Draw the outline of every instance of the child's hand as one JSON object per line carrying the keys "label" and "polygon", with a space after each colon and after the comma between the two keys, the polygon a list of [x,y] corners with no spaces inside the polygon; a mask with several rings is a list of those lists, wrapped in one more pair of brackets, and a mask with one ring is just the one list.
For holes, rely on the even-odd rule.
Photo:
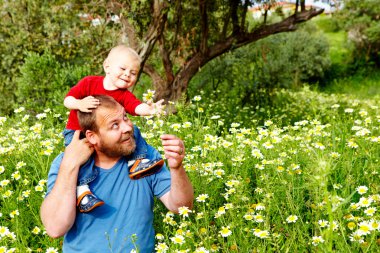
{"label": "child's hand", "polygon": [[88,96],[80,100],[79,107],[78,109],[82,112],[89,112],[93,111],[90,109],[95,109],[100,104],[99,100],[91,96]]}
{"label": "child's hand", "polygon": [[164,99],[162,99],[157,102],[152,104],[151,106],[153,107],[153,113],[151,114],[156,115],[161,115],[161,114],[165,115],[166,113],[166,112],[162,110],[165,108],[165,105],[163,105]]}

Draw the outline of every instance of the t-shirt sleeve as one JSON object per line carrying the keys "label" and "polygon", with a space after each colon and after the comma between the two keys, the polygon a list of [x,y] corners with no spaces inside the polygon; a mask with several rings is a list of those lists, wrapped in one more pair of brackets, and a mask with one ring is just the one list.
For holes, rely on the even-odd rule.
{"label": "t-shirt sleeve", "polygon": [[136,98],[134,94],[128,91],[129,92],[126,92],[123,105],[127,113],[134,116],[138,115],[135,112],[136,107],[142,103],[139,99]]}
{"label": "t-shirt sleeve", "polygon": [[[152,179],[152,187],[154,195],[158,198],[162,197],[162,196],[170,190],[171,186],[171,176],[169,171],[166,166],[166,164],[164,164],[160,171],[150,176]],[[153,156],[149,159],[154,159],[161,158],[161,156],[158,151],[153,148],[152,146],[148,145],[148,154],[152,154],[153,152]]]}
{"label": "t-shirt sleeve", "polygon": [[84,91],[84,87],[87,85],[88,81],[88,77],[84,77],[86,78],[81,79],[77,84],[70,89],[66,96],[66,97],[71,96],[77,99],[80,99],[86,96],[83,91]]}
{"label": "t-shirt sleeve", "polygon": [[47,186],[47,191],[45,195],[45,197],[50,193],[56,181],[56,180],[60,166],[61,163],[63,158],[64,153],[60,153],[53,161],[51,165],[50,170],[48,175]]}

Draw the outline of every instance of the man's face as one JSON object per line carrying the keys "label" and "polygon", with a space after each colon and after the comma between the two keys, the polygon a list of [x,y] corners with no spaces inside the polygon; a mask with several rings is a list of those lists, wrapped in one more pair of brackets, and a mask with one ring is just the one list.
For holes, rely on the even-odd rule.
{"label": "man's face", "polygon": [[131,154],[135,151],[136,145],[133,133],[133,124],[127,116],[125,111],[123,107],[119,105],[116,109],[100,108],[97,111],[97,117],[96,122],[99,128],[99,130],[97,134],[98,138],[97,151],[99,151],[110,157],[115,157],[126,156]]}

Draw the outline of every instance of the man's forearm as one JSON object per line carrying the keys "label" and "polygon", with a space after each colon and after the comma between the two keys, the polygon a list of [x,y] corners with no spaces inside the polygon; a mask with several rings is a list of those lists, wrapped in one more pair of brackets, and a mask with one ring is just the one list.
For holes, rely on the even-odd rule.
{"label": "man's forearm", "polygon": [[41,218],[48,235],[55,238],[63,236],[71,227],[75,221],[76,213],[76,191],[77,177],[79,168],[62,162],[55,184],[52,190],[42,203],[41,210]]}
{"label": "man's forearm", "polygon": [[177,169],[171,169],[171,180],[170,201],[171,205],[169,209],[174,212],[178,212],[178,208],[184,206],[191,208],[193,207],[193,202],[194,194],[192,185],[189,179],[183,166],[182,165]]}

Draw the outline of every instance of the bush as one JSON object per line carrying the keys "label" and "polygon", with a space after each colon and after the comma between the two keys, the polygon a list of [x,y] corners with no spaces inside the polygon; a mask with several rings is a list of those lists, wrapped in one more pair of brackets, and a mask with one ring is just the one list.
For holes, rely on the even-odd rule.
{"label": "bush", "polygon": [[249,104],[254,104],[259,105],[265,103],[270,103],[270,95],[275,88],[290,88],[299,87],[302,82],[315,82],[323,78],[326,70],[330,67],[329,53],[328,55],[329,46],[327,41],[321,34],[317,32],[314,26],[308,25],[293,33],[284,33],[274,35],[242,48],[240,48],[228,54],[212,61],[204,67],[194,79],[189,87],[189,94],[194,87],[194,94],[201,88],[209,92],[220,90],[220,92],[227,92],[231,98],[238,98],[238,104],[228,104],[233,107]]}
{"label": "bush", "polygon": [[49,51],[40,56],[39,54],[33,52],[29,52],[25,60],[25,64],[20,68],[21,76],[16,80],[17,88],[16,92],[18,104],[17,107],[22,106],[31,111],[40,111],[47,107],[55,107],[63,104],[64,96],[71,86],[75,85],[79,80],[90,73],[90,69],[88,65],[78,66],[66,65],[59,63],[53,55]]}

